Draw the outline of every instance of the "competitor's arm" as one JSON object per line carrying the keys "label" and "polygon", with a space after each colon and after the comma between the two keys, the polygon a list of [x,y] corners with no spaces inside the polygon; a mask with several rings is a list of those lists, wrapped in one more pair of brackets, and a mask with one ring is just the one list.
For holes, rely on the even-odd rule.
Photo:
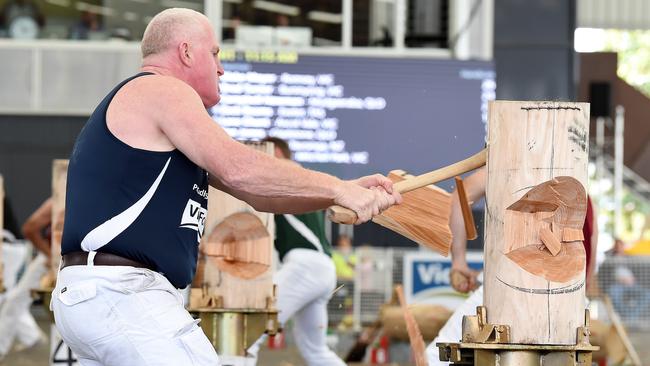
{"label": "competitor's arm", "polygon": [[51,256],[51,250],[50,243],[43,235],[43,231],[47,226],[51,224],[52,218],[52,206],[53,202],[51,197],[44,201],[41,205],[27,220],[22,227],[23,234],[37,249],[45,254],[49,257]]}
{"label": "competitor's arm", "polygon": [[[466,257],[467,237],[457,189],[456,188],[452,194],[450,221],[450,228],[452,232],[452,244],[451,249],[452,261],[451,284],[457,291],[465,293],[474,289],[477,287],[476,277],[478,273],[470,269],[467,263]],[[464,185],[467,196],[468,202],[476,202],[485,195],[486,179],[486,168],[481,168],[463,180]]]}
{"label": "competitor's arm", "polygon": [[[172,143],[177,148],[195,163],[208,171],[213,177],[213,184],[223,187],[240,199],[253,200],[257,207],[266,206],[276,212],[299,212],[304,211],[303,203],[311,210],[326,208],[334,203],[354,210],[359,215],[359,222],[364,222],[399,200],[399,193],[392,193],[392,183],[384,176],[379,182],[384,189],[367,189],[357,184],[344,181],[330,175],[301,168],[295,164],[272,157],[250,148],[232,139],[207,113],[199,96],[186,84],[173,78],[165,77],[157,77],[155,81],[155,98],[152,98],[154,117],[159,127]],[[282,199],[282,205],[265,202],[268,197],[273,200]]]}
{"label": "competitor's arm", "polygon": [[[215,179],[211,179],[211,185],[245,201],[253,206],[256,210],[265,212],[297,214],[320,210],[331,205],[330,200],[323,200],[313,199],[307,200],[299,198],[289,197],[283,197],[273,198],[258,196],[239,191],[235,191],[225,186],[219,181]],[[380,175],[372,175],[349,181],[345,181],[345,183],[355,184],[367,188],[374,189],[379,186],[383,188],[385,184],[384,177]],[[402,199],[398,193],[396,203],[401,203]]]}

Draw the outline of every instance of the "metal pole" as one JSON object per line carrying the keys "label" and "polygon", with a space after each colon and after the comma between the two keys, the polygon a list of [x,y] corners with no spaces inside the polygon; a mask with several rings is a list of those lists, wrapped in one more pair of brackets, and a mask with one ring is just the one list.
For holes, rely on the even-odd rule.
{"label": "metal pole", "polygon": [[406,0],[395,0],[395,20],[394,43],[395,49],[400,50],[404,49],[405,45],[406,23],[407,11],[406,4]]}
{"label": "metal pole", "polygon": [[482,24],[481,31],[483,35],[482,41],[483,47],[482,57],[486,60],[493,60],[494,38],[494,0],[484,0],[481,11],[482,13]]}
{"label": "metal pole", "polygon": [[353,9],[353,5],[352,0],[343,0],[342,7],[342,15],[343,19],[342,24],[342,47],[345,49],[352,49],[352,37]]}
{"label": "metal pole", "polygon": [[223,0],[204,0],[204,13],[208,18],[213,26],[216,34],[215,34],[217,42],[221,43],[222,39],[222,27],[223,23],[222,19],[223,5]]}
{"label": "metal pole", "polygon": [[623,178],[623,165],[624,143],[624,107],[620,105],[616,107],[615,130],[615,160],[614,183],[615,220],[615,235],[619,237],[622,231],[621,227],[622,221]]}
{"label": "metal pole", "polygon": [[[365,274],[364,271],[359,270],[359,265],[357,268],[354,272],[353,299],[353,329],[356,331],[361,331],[362,327],[361,316],[361,287],[362,279],[361,277]],[[365,253],[367,256],[367,252],[362,248],[361,250],[355,251],[355,255],[360,259]],[[359,264],[362,262],[359,260]]]}
{"label": "metal pole", "polygon": [[463,60],[470,58],[470,50],[469,31],[464,32],[464,34],[460,34],[462,28],[469,18],[471,6],[470,1],[472,0],[459,0],[451,2],[451,29],[450,34],[452,37],[456,37],[456,42],[452,45],[454,57]]}

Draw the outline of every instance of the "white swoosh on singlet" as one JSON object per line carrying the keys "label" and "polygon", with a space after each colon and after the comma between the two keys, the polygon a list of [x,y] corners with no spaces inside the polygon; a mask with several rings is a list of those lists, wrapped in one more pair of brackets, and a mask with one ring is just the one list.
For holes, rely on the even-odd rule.
{"label": "white swoosh on singlet", "polygon": [[136,202],[131,206],[119,214],[98,226],[87,234],[81,242],[81,248],[85,251],[95,251],[108,243],[129,227],[138,217],[143,211],[155,193],[167,169],[171,159],[170,157],[156,179],[146,193]]}
{"label": "white swoosh on singlet", "polygon": [[289,214],[285,214],[283,215],[289,224],[310,243],[316,247],[317,251],[324,253],[324,251],[319,239],[313,232],[312,230],[308,228],[305,224],[293,215]]}

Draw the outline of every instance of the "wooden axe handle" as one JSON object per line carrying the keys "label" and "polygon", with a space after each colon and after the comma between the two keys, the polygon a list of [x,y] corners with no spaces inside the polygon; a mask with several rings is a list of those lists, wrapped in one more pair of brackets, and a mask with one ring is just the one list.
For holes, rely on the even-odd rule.
{"label": "wooden axe handle", "polygon": [[[404,180],[394,184],[393,188],[400,193],[405,193],[464,173],[485,165],[486,160],[487,148],[478,153],[466,159],[442,168],[420,175],[416,177]],[[357,220],[357,216],[355,212],[341,206],[335,205],[328,208],[328,216],[331,221],[342,224],[354,224]]]}

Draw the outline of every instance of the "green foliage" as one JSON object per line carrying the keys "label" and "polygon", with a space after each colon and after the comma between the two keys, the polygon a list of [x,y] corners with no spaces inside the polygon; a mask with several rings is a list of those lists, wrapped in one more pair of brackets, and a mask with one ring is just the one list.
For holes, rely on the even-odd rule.
{"label": "green foliage", "polygon": [[618,75],[628,83],[634,86],[644,93],[646,96],[650,96],[650,31],[640,31],[608,30],[605,32],[604,51],[618,52]]}

